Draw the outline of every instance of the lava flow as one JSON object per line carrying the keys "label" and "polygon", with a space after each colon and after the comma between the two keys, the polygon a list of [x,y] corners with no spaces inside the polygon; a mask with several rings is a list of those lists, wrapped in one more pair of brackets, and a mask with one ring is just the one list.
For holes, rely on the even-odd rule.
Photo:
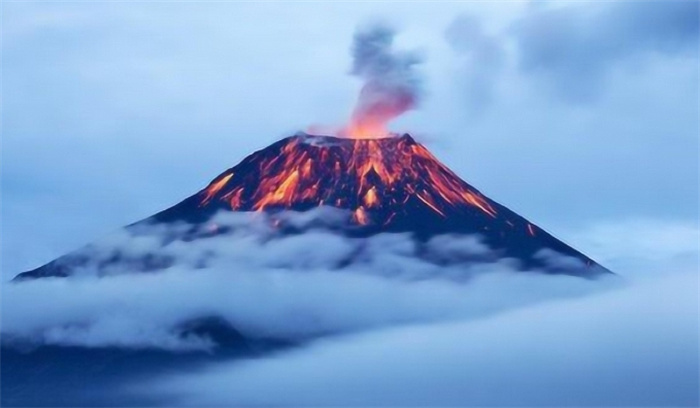
{"label": "lava flow", "polygon": [[[277,214],[286,210],[301,212],[320,207],[335,207],[347,215],[344,222],[330,225],[321,220],[321,226],[355,239],[369,237],[375,234],[398,233],[409,235],[418,243],[416,255],[438,264],[449,262],[514,262],[523,269],[539,268],[546,272],[591,276],[608,271],[587,257],[505,207],[488,198],[456,175],[409,135],[391,134],[386,125],[402,114],[416,107],[420,96],[420,78],[413,68],[422,61],[418,54],[393,50],[394,29],[384,26],[374,26],[356,33],[352,49],[353,63],[351,74],[361,79],[363,84],[348,124],[335,134],[340,137],[310,135],[303,133],[283,139],[246,157],[242,162],[220,174],[204,189],[173,206],[126,228],[137,232],[141,226],[168,225],[188,226],[179,238],[187,242],[198,237],[200,229],[206,236],[226,234],[229,229],[219,227],[213,220],[220,211],[263,212],[269,215],[276,233],[280,235],[303,233],[303,227],[285,224]],[[78,250],[33,270],[19,274],[15,280],[52,276],[68,276],[91,262],[92,252]],[[450,242],[454,236],[471,236],[489,250],[471,254],[458,244],[448,244],[449,259],[433,258],[423,245],[440,236]],[[128,262],[145,271],[167,268],[172,260],[148,254],[139,259],[124,260],[117,250],[110,263]],[[549,256],[553,253],[566,256],[567,262],[550,262]]]}
{"label": "lava flow", "polygon": [[323,205],[352,210],[354,222],[361,225],[376,224],[387,225],[408,205],[424,207],[443,219],[456,210],[472,209],[492,218],[498,217],[498,210],[482,194],[461,180],[426,149],[407,134],[401,137],[374,139],[344,139],[322,136],[301,135],[285,139],[270,149],[255,153],[241,163],[245,168],[247,163],[255,163],[255,167],[243,171],[233,168],[218,177],[200,193],[200,206],[223,206],[235,211],[259,211],[279,209],[304,210]]}
{"label": "lava flow", "polygon": [[344,210],[347,215],[342,231],[353,236],[368,236],[379,233],[408,233],[420,240],[446,234],[475,235],[502,257],[518,259],[525,267],[543,267],[547,262],[538,255],[543,248],[575,258],[588,266],[596,263],[514,212],[487,197],[455,174],[409,135],[356,139],[300,134],[286,138],[250,155],[237,165],[220,174],[204,189],[175,206],[153,216],[150,221],[164,223],[183,221],[199,225],[205,224],[220,211],[262,212],[272,214],[276,227],[290,229],[273,216],[278,212],[287,210],[304,212],[322,206]]}
{"label": "lava flow", "polygon": [[[214,219],[220,211],[264,213],[279,236],[303,233],[305,228],[285,221],[286,210],[302,212],[321,207],[333,207],[341,210],[329,220],[321,212],[310,228],[329,228],[352,239],[361,239],[378,234],[399,233],[411,236],[418,243],[430,243],[434,237],[442,237],[451,252],[449,258],[431,258],[430,251],[423,253],[422,244],[418,244],[415,255],[436,263],[455,262],[484,263],[506,261],[527,269],[537,268],[550,273],[562,273],[590,277],[609,272],[587,257],[507,208],[488,198],[456,175],[409,135],[366,139],[355,139],[299,134],[281,140],[248,156],[238,164],[219,175],[205,188],[172,207],[127,227],[135,235],[156,225],[189,226],[170,239],[180,239],[187,242],[198,237],[227,234],[231,227],[219,228]],[[19,274],[15,279],[19,280],[50,276],[69,276],[76,270],[90,264],[93,255],[89,248],[70,253],[36,269]],[[147,271],[168,267],[170,260],[149,254],[137,259],[125,258],[116,251],[111,263],[128,262],[130,268]],[[489,251],[472,253],[460,247],[460,236],[474,236]],[[551,263],[547,254],[561,254],[569,260],[565,263]]]}

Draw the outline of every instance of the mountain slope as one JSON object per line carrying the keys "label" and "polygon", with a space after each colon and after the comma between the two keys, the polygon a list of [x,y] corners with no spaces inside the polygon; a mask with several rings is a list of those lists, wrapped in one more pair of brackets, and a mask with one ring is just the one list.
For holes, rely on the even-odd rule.
{"label": "mountain slope", "polygon": [[[347,211],[347,219],[342,228],[342,234],[360,238],[382,233],[411,233],[419,243],[443,234],[478,235],[499,257],[518,260],[522,269],[537,269],[549,273],[563,273],[590,277],[609,272],[584,255],[554,237],[534,224],[485,196],[442,164],[425,148],[408,135],[378,139],[348,139],[300,134],[281,140],[246,157],[242,162],[219,175],[204,189],[174,206],[126,228],[134,229],[144,224],[170,224],[184,221],[193,225],[205,225],[217,213],[222,211],[275,213],[287,210],[304,212],[322,206],[328,206]],[[73,268],[89,261],[79,250],[34,270],[18,275],[20,279],[47,276],[68,276]],[[141,270],[151,270],[169,267],[166,259],[140,259],[135,268]],[[281,228],[281,232],[296,233],[300,232]],[[123,261],[116,256],[114,263]]]}

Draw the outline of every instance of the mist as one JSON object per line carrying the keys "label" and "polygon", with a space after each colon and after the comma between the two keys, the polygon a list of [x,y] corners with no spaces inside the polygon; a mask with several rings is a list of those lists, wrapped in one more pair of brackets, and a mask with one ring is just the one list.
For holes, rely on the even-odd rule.
{"label": "mist", "polygon": [[694,270],[657,271],[665,276],[643,280],[618,291],[542,304],[498,315],[488,319],[411,326],[380,330],[365,334],[318,341],[308,348],[282,355],[235,364],[214,365],[193,373],[172,376],[147,384],[149,391],[169,395],[181,404],[203,406],[241,405],[250,406],[525,406],[698,406],[698,276]]}
{"label": "mist", "polygon": [[[387,326],[480,318],[548,300],[575,297],[619,287],[625,282],[614,275],[593,280],[564,275],[550,275],[520,270],[516,260],[495,258],[489,263],[490,249],[476,236],[437,236],[426,243],[419,258],[416,241],[408,234],[381,234],[363,239],[346,237],[327,228],[310,228],[321,220],[332,223],[339,211],[323,208],[309,213],[287,213],[277,216],[296,226],[308,228],[303,234],[279,236],[267,216],[258,214],[222,213],[193,234],[207,234],[213,225],[225,234],[201,235],[192,240],[173,239],[194,227],[188,224],[162,225],[139,225],[109,235],[72,254],[69,259],[89,259],[76,267],[72,277],[16,281],[2,287],[3,316],[2,333],[5,340],[14,342],[95,347],[155,348],[176,351],[200,350],[210,351],[218,345],[205,335],[185,334],[186,322],[213,317],[223,319],[247,338],[301,342],[324,336],[360,332]],[[170,265],[162,271],[139,270],[145,256],[151,261]],[[573,259],[551,252],[542,254],[551,263],[565,264]],[[479,263],[463,262],[475,256]]]}
{"label": "mist", "polygon": [[[221,346],[207,335],[183,332],[185,322],[214,316],[227,322],[246,338],[292,342],[293,348],[236,360],[222,359],[150,376],[148,381],[126,379],[118,386],[119,393],[140,402],[155,398],[166,405],[215,406],[255,406],[364,405],[401,406],[448,405],[471,406],[692,406],[698,404],[698,250],[691,243],[699,234],[696,226],[650,220],[593,226],[574,235],[581,245],[617,265],[618,275],[593,280],[517,270],[515,263],[503,261],[472,267],[461,264],[436,265],[415,257],[414,240],[403,234],[382,234],[362,241],[337,235],[326,227],[316,229],[319,214],[332,225],[334,217],[322,209],[320,213],[284,213],[286,221],[306,230],[304,234],[279,238],[265,217],[248,214],[221,214],[215,218],[217,228],[232,228],[227,234],[200,237],[190,242],[168,241],[174,233],[192,226],[143,225],[133,231],[120,231],[99,240],[88,249],[98,264],[118,251],[124,256],[138,256],[146,252],[173,256],[173,264],[162,272],[136,273],[127,268],[98,269],[90,263],[69,278],[47,278],[3,285],[3,346],[52,345],[105,349],[164,350],[173,353],[215,353]],[[440,236],[427,245],[443,262],[461,254],[487,256],[490,251],[477,236]],[[338,268],[338,262],[362,248],[353,266]],[[675,236],[677,245],[658,244],[658,236]],[[571,262],[553,253],[542,253],[554,262]],[[635,235],[634,239],[620,240],[619,231]]]}

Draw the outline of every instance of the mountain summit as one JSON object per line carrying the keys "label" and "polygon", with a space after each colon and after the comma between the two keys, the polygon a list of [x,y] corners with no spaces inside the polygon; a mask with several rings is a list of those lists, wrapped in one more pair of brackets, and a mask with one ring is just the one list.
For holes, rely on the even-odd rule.
{"label": "mountain summit", "polygon": [[[184,222],[194,226],[206,225],[218,212],[259,212],[274,214],[287,210],[304,212],[323,206],[345,210],[347,217],[341,229],[344,235],[360,238],[382,233],[409,233],[420,243],[440,235],[476,235],[502,259],[516,259],[523,270],[536,269],[548,273],[560,273],[589,277],[609,272],[584,255],[554,237],[534,224],[492,200],[461,179],[408,134],[375,139],[350,139],[301,133],[281,140],[248,156],[237,165],[221,173],[207,187],[176,205],[128,227],[132,229],[144,224],[166,224]],[[69,276],[74,268],[88,262],[79,250],[34,270],[20,274],[16,278],[33,278],[47,276]],[[158,269],[168,265],[150,262],[136,269]]]}

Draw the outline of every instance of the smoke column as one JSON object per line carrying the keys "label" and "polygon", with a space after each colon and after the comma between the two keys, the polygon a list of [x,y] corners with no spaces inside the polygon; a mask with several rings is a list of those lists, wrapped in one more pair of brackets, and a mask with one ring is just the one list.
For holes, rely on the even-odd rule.
{"label": "smoke column", "polygon": [[342,132],[343,136],[354,138],[371,138],[389,136],[386,126],[388,122],[407,111],[416,107],[420,94],[421,81],[414,69],[416,65],[422,62],[422,58],[414,52],[401,52],[393,50],[393,41],[397,31],[387,25],[377,24],[360,29],[355,33],[352,48],[353,65],[350,73],[362,79],[364,82],[348,125]]}

